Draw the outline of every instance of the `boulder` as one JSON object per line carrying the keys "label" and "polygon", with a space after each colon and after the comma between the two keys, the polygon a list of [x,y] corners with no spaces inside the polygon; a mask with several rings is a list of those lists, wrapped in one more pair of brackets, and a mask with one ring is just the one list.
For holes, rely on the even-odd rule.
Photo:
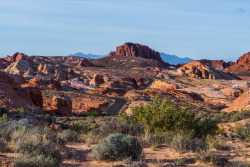
{"label": "boulder", "polygon": [[82,60],[81,60],[77,66],[78,67],[94,67],[94,64],[89,61],[90,60],[84,59]]}
{"label": "boulder", "polygon": [[103,82],[104,84],[104,80],[102,75],[98,74],[94,74],[93,78],[90,82],[90,85],[93,86],[98,86],[102,84]]}
{"label": "boulder", "polygon": [[63,116],[71,116],[73,115],[72,110],[72,102],[69,97],[64,96],[60,96],[58,95],[53,97],[51,106],[47,109],[47,111],[50,110],[50,112],[54,112],[56,115]]}

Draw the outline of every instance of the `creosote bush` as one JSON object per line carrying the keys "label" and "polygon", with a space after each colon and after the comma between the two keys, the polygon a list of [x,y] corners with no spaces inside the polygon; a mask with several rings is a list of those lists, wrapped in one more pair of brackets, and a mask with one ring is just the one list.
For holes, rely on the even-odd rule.
{"label": "creosote bush", "polygon": [[24,156],[15,160],[15,167],[53,167],[57,166],[57,163],[50,158],[45,157],[41,155],[39,156],[35,156],[37,157],[31,156]]}
{"label": "creosote bush", "polygon": [[110,161],[118,160],[122,160],[128,158],[135,160],[140,158],[142,154],[142,148],[140,144],[135,137],[130,136],[126,136],[122,134],[111,134],[106,138],[101,141],[96,147],[94,147],[92,151],[97,160]]}
{"label": "creosote bush", "polygon": [[166,132],[171,131],[177,134],[190,134],[194,138],[204,138],[208,135],[215,135],[218,128],[217,124],[208,117],[206,117],[202,120],[196,117],[195,113],[194,113],[187,109],[180,108],[174,105],[168,100],[162,100],[159,98],[157,98],[151,102],[151,104],[143,106],[138,106],[132,109],[132,114],[133,115],[129,116],[125,113],[120,113],[120,116],[129,123],[138,125],[139,123],[143,123],[145,127],[145,134],[153,133]]}

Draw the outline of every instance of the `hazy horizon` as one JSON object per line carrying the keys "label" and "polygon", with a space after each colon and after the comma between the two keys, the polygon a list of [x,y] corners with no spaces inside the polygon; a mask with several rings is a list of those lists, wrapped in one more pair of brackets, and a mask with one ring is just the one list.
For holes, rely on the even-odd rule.
{"label": "hazy horizon", "polygon": [[209,1],[195,0],[160,0],[152,1],[146,0],[122,1],[108,0],[104,1],[98,0],[36,0],[38,1],[26,0],[20,1],[16,0],[0,1],[0,57],[4,57],[8,55],[12,55],[16,52],[20,52],[30,55],[57,56],[63,56],[80,52],[87,54],[90,53],[96,55],[105,55],[115,50],[117,46],[121,45],[127,42],[139,43],[148,46],[156,51],[178,56],[183,58],[186,57],[193,59],[222,59],[226,61],[235,61],[242,55],[250,51],[250,37],[246,35],[250,33],[250,1],[242,0],[223,0],[219,1],[213,0]]}

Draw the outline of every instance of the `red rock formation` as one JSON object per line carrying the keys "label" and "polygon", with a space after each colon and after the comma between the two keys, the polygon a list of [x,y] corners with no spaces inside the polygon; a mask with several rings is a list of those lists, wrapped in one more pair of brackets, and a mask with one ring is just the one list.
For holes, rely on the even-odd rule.
{"label": "red rock formation", "polygon": [[126,91],[126,90],[118,88],[114,89],[110,88],[100,88],[95,90],[89,91],[88,92],[89,94],[102,95],[110,97],[120,97],[125,95]]}
{"label": "red rock formation", "polygon": [[85,59],[81,61],[80,61],[78,65],[78,67],[94,67],[94,64],[89,61],[90,60]]}
{"label": "red rock formation", "polygon": [[41,89],[57,90],[61,90],[62,88],[62,87],[59,81],[56,81],[52,79],[48,80],[45,80],[41,78],[36,77],[36,78],[31,79],[29,82],[30,85],[36,86],[40,88]]}
{"label": "red rock formation", "polygon": [[241,75],[244,76],[250,77],[250,52],[249,52],[245,54],[238,59],[233,65],[228,68],[229,71],[234,74],[241,76]]}
{"label": "red rock formation", "polygon": [[104,83],[104,81],[103,76],[98,74],[94,74],[93,78],[90,82],[90,85],[93,86],[98,86],[103,83]]}
{"label": "red rock formation", "polygon": [[0,106],[7,106],[11,111],[21,107],[25,107],[32,106],[42,107],[43,102],[42,95],[42,94],[39,88],[35,87],[32,87],[25,85],[20,86],[19,84],[15,82],[15,79],[11,77],[7,74],[3,72],[0,71]]}
{"label": "red rock formation", "polygon": [[233,62],[226,63],[225,61],[221,60],[209,60],[204,59],[200,60],[197,60],[203,64],[207,65],[207,66],[216,70],[220,70],[222,71],[226,68],[230,66],[232,63]]}
{"label": "red rock formation", "polygon": [[8,56],[4,58],[0,58],[0,69],[4,69],[8,67],[12,62],[16,62],[21,59],[26,59],[26,60],[30,58],[26,55],[22,53],[16,52],[18,53],[16,53],[12,56]]}
{"label": "red rock formation", "polygon": [[167,89],[164,91],[163,91],[159,89],[147,89],[143,90],[135,90],[127,92],[124,96],[125,97],[132,101],[138,101],[151,100],[147,97],[154,97],[157,95],[158,95],[163,98],[173,98],[180,99],[191,100],[195,100],[204,101],[202,97],[199,94],[195,93],[189,93],[185,91],[175,90]]}
{"label": "red rock formation", "polygon": [[59,116],[71,116],[73,115],[72,110],[72,102],[69,98],[65,96],[60,96],[58,95],[53,97],[51,106],[48,107],[44,110],[52,114],[55,114]]}
{"label": "red rock formation", "polygon": [[231,104],[229,108],[226,109],[227,112],[236,111],[237,111],[248,108],[249,110],[250,108],[250,89],[244,93],[240,96]]}
{"label": "red rock formation", "polygon": [[243,92],[244,91],[238,88],[226,88],[221,91],[224,95],[225,95],[229,97],[239,97]]}
{"label": "red rock formation", "polygon": [[30,58],[28,56],[22,53],[17,52],[12,56],[8,56],[4,58],[6,61],[11,62],[16,62],[21,59],[26,59],[27,60]]}
{"label": "red rock formation", "polygon": [[[229,74],[227,74],[219,70],[214,70],[216,69],[212,68],[213,65],[206,65],[206,63],[203,63],[199,61],[192,61],[187,64],[184,65],[177,69],[177,71],[180,75],[193,77],[199,79],[226,79],[230,80],[233,79],[237,79],[237,78]],[[216,63],[214,63],[214,67],[215,65],[216,67]]]}
{"label": "red rock formation", "polygon": [[26,85],[28,84],[23,84],[22,86],[21,84],[22,90],[22,91],[26,93],[27,94],[26,98],[30,100],[28,101],[32,101],[32,103],[36,106],[40,107],[41,109],[43,106],[43,102],[42,93],[40,89],[40,88],[34,86]]}
{"label": "red rock formation", "polygon": [[117,47],[115,52],[110,52],[109,56],[114,56],[118,55],[123,56],[128,56],[139,57],[148,59],[152,59],[156,60],[160,63],[164,63],[163,62],[160,56],[159,52],[157,52],[149,48],[148,46],[139,44],[137,42],[136,44],[132,43],[125,43],[124,45],[120,46]]}

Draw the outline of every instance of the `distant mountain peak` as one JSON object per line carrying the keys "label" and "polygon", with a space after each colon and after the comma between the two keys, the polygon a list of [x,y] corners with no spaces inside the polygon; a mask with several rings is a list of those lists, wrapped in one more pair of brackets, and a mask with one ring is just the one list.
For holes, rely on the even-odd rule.
{"label": "distant mountain peak", "polygon": [[77,53],[67,55],[70,56],[75,56],[88,58],[93,59],[97,59],[108,56],[109,55],[95,55],[90,53],[86,54],[85,54],[81,52],[77,52]]}
{"label": "distant mountain peak", "polygon": [[161,53],[160,54],[160,55],[163,61],[170,64],[174,65],[181,64],[186,64],[190,62],[191,61],[195,61],[192,59],[187,57],[183,58],[177,57],[179,56],[169,54]]}

